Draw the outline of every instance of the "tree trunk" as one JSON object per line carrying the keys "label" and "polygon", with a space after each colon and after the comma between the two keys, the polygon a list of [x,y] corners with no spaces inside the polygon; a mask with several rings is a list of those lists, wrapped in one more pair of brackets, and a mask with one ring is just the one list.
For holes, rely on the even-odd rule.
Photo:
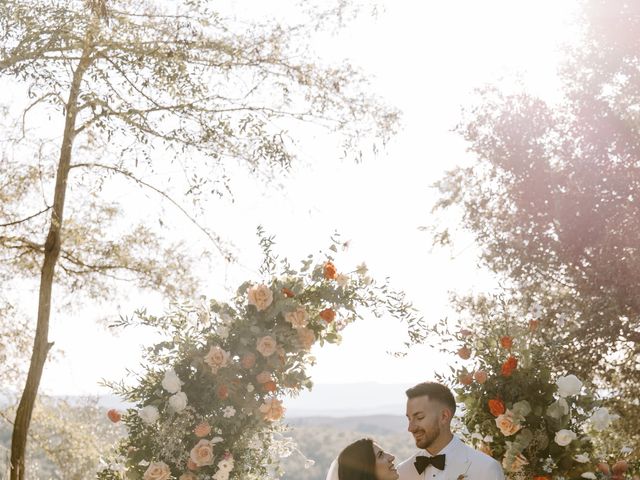
{"label": "tree trunk", "polygon": [[75,135],[75,127],[78,110],[78,97],[83,77],[91,62],[92,40],[93,29],[96,24],[92,22],[88,27],[80,60],[74,72],[66,108],[65,124],[57,171],[53,205],[50,225],[44,248],[44,258],[41,273],[36,331],[30,365],[24,390],[17,409],[13,431],[11,449],[11,480],[23,480],[25,476],[25,457],[28,432],[44,366],[48,353],[53,344],[48,339],[48,334],[50,319],[52,290],[55,270],[61,248],[61,231],[68,177],[70,168],[73,142]]}

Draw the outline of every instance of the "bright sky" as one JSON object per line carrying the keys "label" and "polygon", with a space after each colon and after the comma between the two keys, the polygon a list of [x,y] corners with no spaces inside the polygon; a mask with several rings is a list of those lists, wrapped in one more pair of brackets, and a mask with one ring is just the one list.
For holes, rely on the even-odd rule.
{"label": "bright sky", "polygon": [[[431,322],[446,314],[448,292],[485,288],[492,279],[476,269],[473,244],[462,238],[460,252],[431,251],[429,236],[417,228],[433,221],[430,212],[435,193],[428,187],[448,169],[468,158],[463,141],[452,131],[474,87],[519,73],[523,81],[535,92],[552,98],[557,89],[556,69],[559,43],[568,39],[567,18],[577,0],[444,0],[417,2],[388,0],[377,18],[364,18],[332,42],[323,42],[322,50],[329,56],[347,56],[372,76],[372,89],[403,112],[401,131],[382,155],[358,165],[337,159],[338,153],[318,149],[316,144],[303,145],[304,161],[282,183],[282,190],[269,190],[247,181],[237,193],[235,204],[223,200],[213,206],[211,214],[218,231],[235,243],[242,255],[239,265],[212,271],[212,286],[206,295],[224,297],[246,278],[256,278],[260,259],[254,230],[259,223],[278,238],[278,251],[296,260],[327,245],[330,234],[337,229],[352,245],[339,261],[351,267],[365,260],[375,278],[391,277],[394,287],[402,289]],[[413,348],[406,358],[395,359],[384,352],[400,348],[406,334],[402,325],[386,320],[372,320],[349,326],[339,347],[331,346],[316,350],[317,362],[310,372],[317,383],[377,382],[384,383],[415,383],[429,378],[435,369],[444,370],[446,359],[439,357],[430,346]],[[54,319],[50,337],[66,354],[60,361],[46,366],[42,385],[44,392],[60,394],[107,393],[96,386],[100,378],[120,379],[128,368],[138,368],[140,347],[154,341],[144,333],[125,332],[116,338],[107,335],[92,321],[100,312],[87,310],[71,319]],[[126,306],[145,306],[148,297],[133,298]]]}

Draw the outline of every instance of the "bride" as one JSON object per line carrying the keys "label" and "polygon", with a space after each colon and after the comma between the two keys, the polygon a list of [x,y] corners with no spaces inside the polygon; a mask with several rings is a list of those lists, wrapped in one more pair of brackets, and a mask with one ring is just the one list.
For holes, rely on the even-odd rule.
{"label": "bride", "polygon": [[347,446],[332,463],[326,478],[326,480],[397,480],[399,477],[394,464],[395,457],[391,454],[386,452],[372,440],[368,438],[363,438]]}

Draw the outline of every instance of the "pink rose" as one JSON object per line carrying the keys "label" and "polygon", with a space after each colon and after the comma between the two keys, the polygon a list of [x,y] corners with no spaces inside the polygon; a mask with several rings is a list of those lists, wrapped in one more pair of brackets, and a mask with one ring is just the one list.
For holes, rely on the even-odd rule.
{"label": "pink rose", "polygon": [[300,306],[294,311],[285,313],[284,317],[287,322],[291,323],[292,327],[296,329],[302,328],[306,326],[308,322],[308,315],[304,307]]}
{"label": "pink rose", "polygon": [[201,439],[193,448],[190,453],[190,459],[194,462],[196,466],[200,467],[205,466],[212,465],[214,461],[213,451],[213,447],[210,441],[203,439]]}
{"label": "pink rose", "polygon": [[277,344],[274,338],[270,336],[265,336],[258,339],[256,348],[259,353],[266,357],[273,355],[277,349]]}
{"label": "pink rose", "polygon": [[262,311],[266,309],[270,306],[273,301],[273,294],[271,290],[264,284],[256,285],[249,288],[247,293],[248,297],[248,303],[255,306],[258,311]]}
{"label": "pink rose", "polygon": [[143,480],[169,480],[171,476],[171,473],[168,465],[163,462],[153,462],[152,461],[143,475]]}
{"label": "pink rose", "polygon": [[207,354],[204,358],[204,361],[211,367],[212,373],[216,374],[220,368],[227,366],[230,356],[230,354],[218,346],[212,346]]}

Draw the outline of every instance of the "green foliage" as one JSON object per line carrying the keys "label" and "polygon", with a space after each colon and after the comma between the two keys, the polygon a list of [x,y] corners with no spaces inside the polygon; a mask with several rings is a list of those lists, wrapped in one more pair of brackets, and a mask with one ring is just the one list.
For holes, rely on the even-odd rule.
{"label": "green foliage", "polygon": [[[215,478],[255,479],[278,474],[279,451],[290,448],[276,437],[281,428],[277,422],[284,412],[280,399],[283,395],[294,395],[313,386],[305,368],[316,361],[308,352],[314,343],[339,342],[342,328],[364,315],[364,311],[387,314],[405,322],[405,312],[415,315],[411,306],[388,298],[388,285],[379,286],[363,274],[339,274],[330,255],[320,262],[309,256],[301,271],[294,270],[286,259],[277,261],[271,250],[273,240],[261,235],[266,257],[263,284],[243,282],[232,302],[224,303],[212,300],[204,306],[176,305],[172,311],[161,317],[148,316],[142,311],[134,318],[121,320],[120,327],[134,322],[155,327],[167,336],[167,340],[150,347],[146,351],[145,374],[138,378],[136,385],[110,384],[115,392],[136,405],[122,416],[129,435],[118,447],[114,465],[99,474],[100,479],[121,478],[122,469],[127,471],[127,478],[142,478],[151,468],[157,468],[168,474],[189,478],[189,469],[198,479]],[[197,461],[196,444],[205,449],[206,459]],[[145,416],[150,407],[158,418]],[[184,401],[180,406],[175,403],[178,396]]]}

